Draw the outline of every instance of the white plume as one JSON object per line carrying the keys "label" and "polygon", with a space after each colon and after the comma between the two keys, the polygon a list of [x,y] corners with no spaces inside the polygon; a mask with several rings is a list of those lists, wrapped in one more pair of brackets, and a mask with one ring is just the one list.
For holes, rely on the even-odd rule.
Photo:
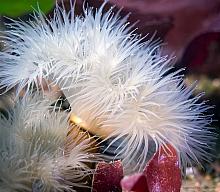
{"label": "white plume", "polygon": [[199,101],[200,96],[192,97],[193,88],[189,88],[184,85],[183,78],[178,72],[171,72],[170,58],[166,56],[161,56],[159,45],[151,40],[144,42],[145,38],[138,35],[128,26],[127,17],[121,19],[118,13],[113,13],[113,8],[103,14],[104,3],[98,10],[88,8],[84,10],[84,16],[74,17],[74,9],[67,11],[57,5],[55,9],[53,18],[49,21],[40,13],[34,16],[34,21],[26,23],[18,22],[11,24],[12,30],[8,31],[8,35],[5,40],[8,47],[5,51],[0,53],[0,58],[4,63],[1,67],[0,77],[1,79],[0,86],[9,89],[18,84],[19,91],[25,87],[31,91],[33,85],[38,86],[43,78],[58,85],[71,103],[72,112],[90,125],[99,127],[100,129],[111,128],[113,133],[108,136],[113,139],[111,144],[120,139],[124,140],[117,151],[117,156],[121,157],[127,169],[132,161],[137,162],[137,170],[142,169],[145,164],[148,153],[149,140],[154,140],[157,149],[162,145],[169,143],[176,149],[183,166],[192,161],[198,162],[207,158],[207,151],[210,147],[213,137],[209,129],[211,118],[204,114],[209,107]]}

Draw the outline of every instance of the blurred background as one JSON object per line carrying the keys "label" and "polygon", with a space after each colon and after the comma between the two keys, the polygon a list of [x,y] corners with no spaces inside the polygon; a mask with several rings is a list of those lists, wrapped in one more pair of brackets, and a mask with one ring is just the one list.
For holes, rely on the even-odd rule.
{"label": "blurred background", "polygon": [[[203,99],[207,100],[208,104],[214,106],[208,113],[213,114],[213,126],[218,137],[215,148],[212,152],[213,156],[213,162],[204,164],[204,169],[196,168],[188,168],[186,178],[183,183],[182,192],[192,191],[193,192],[220,192],[220,139],[219,135],[220,115],[220,0],[109,0],[105,10],[114,5],[114,9],[117,11],[123,8],[120,13],[122,17],[130,13],[129,20],[132,23],[137,22],[135,26],[137,32],[150,38],[153,34],[155,39],[160,38],[164,43],[162,50],[164,54],[175,55],[174,62],[176,69],[185,68],[186,75],[185,78],[186,84],[190,84],[197,80],[198,84],[195,93],[205,92]],[[12,22],[11,19],[17,20],[18,19],[26,21],[32,19],[30,14],[33,10],[39,8],[49,17],[53,15],[53,9],[55,5],[55,0],[0,0],[0,36],[3,35],[8,23]],[[103,0],[76,0],[75,5],[75,14],[82,14],[83,5],[88,6],[98,7],[102,4]],[[66,9],[70,9],[69,0],[63,0]],[[4,45],[0,40],[0,50]],[[57,3],[62,3],[58,0]]]}

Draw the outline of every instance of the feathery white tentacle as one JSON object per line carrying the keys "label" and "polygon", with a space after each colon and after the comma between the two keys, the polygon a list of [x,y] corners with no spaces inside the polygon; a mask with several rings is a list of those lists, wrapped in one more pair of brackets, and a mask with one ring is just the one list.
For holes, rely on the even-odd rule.
{"label": "feathery white tentacle", "polygon": [[[41,84],[41,80],[45,79],[58,84],[71,103],[72,112],[86,122],[101,129],[111,127],[114,131],[109,137],[113,138],[113,142],[122,138],[123,142],[117,151],[126,166],[134,161],[138,162],[138,170],[142,169],[148,154],[149,140],[153,139],[157,149],[162,145],[169,143],[175,148],[184,166],[192,160],[197,161],[207,158],[207,150],[211,144],[212,136],[209,130],[210,117],[204,115],[208,107],[203,103],[198,102],[200,96],[192,97],[193,89],[185,87],[181,76],[176,72],[171,74],[170,59],[160,54],[160,46],[149,41],[144,43],[142,38],[129,28],[126,18],[121,18],[111,10],[103,14],[104,3],[101,8],[95,11],[91,8],[85,9],[84,17],[75,17],[73,8],[68,12],[57,6],[54,13],[54,17],[49,22],[41,13],[34,17],[34,21],[29,23],[17,22],[13,24],[5,43],[10,45],[5,51],[0,53],[0,58],[3,62],[0,73],[0,87],[9,89],[18,84],[18,91],[26,87],[29,91],[34,86]],[[140,149],[141,154],[137,153]]]}

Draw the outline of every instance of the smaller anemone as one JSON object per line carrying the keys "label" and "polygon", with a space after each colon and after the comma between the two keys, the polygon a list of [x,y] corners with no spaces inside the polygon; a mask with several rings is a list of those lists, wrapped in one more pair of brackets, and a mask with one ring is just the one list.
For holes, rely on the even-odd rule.
{"label": "smaller anemone", "polygon": [[75,188],[86,187],[85,182],[85,178],[93,172],[89,164],[94,163],[96,155],[92,153],[92,138],[88,138],[85,133],[80,131],[78,127],[72,127],[69,123],[69,118],[67,114],[63,112],[47,111],[38,110],[39,104],[35,102],[36,97],[31,97],[17,103],[13,111],[10,111],[8,117],[1,115],[0,122],[0,185],[0,191],[10,192],[25,191],[25,192],[38,190],[42,191],[76,191]]}

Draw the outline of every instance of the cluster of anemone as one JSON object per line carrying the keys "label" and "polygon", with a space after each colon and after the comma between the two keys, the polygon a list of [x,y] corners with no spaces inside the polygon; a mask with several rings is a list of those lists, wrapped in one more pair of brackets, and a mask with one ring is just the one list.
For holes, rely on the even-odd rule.
{"label": "cluster of anemone", "polygon": [[[102,140],[100,146],[104,147],[103,152],[114,149],[110,157],[102,157],[106,159],[121,159],[127,173],[143,170],[153,146],[155,152],[162,146],[169,153],[168,143],[172,145],[178,154],[181,167],[185,167],[193,162],[199,162],[206,159],[213,138],[210,128],[211,117],[205,115],[208,108],[204,102],[199,101],[201,95],[192,97],[194,86],[186,87],[179,71],[173,72],[170,57],[161,55],[159,43],[142,37],[136,33],[127,21],[127,17],[121,18],[119,12],[115,13],[112,8],[105,12],[103,10],[105,3],[98,9],[86,8],[83,16],[76,16],[72,5],[69,12],[57,5],[52,18],[48,19],[40,12],[34,13],[32,20],[27,22],[17,21],[10,23],[3,39],[5,46],[4,50],[0,53],[0,86],[4,93],[13,89],[16,93],[15,109],[8,111],[7,117],[1,115],[0,143],[0,189],[7,191],[15,191],[16,187],[22,190],[31,191],[35,185],[45,190],[61,191],[66,190],[73,190],[70,186],[78,185],[90,171],[88,163],[96,161],[96,154],[89,152],[91,148],[90,141],[79,133],[80,126]],[[64,112],[49,109],[50,103],[46,93],[56,94],[52,89],[56,86],[69,102],[71,108]],[[71,117],[79,120],[79,126],[74,126],[73,135],[69,134]]]}

